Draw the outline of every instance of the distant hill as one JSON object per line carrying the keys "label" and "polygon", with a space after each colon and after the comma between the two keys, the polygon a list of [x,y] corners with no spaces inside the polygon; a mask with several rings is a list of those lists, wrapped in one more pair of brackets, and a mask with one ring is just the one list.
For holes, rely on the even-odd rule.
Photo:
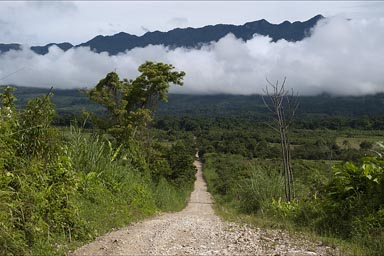
{"label": "distant hill", "polygon": [[13,43],[11,44],[1,44],[0,42],[0,52],[6,52],[12,50],[21,50],[21,46],[22,45]]}
{"label": "distant hill", "polygon": [[[160,104],[157,115],[162,116],[222,116],[258,118],[265,115],[266,109],[260,95],[241,96],[239,95],[193,95],[170,94],[168,103],[164,104]],[[299,99],[300,106],[297,115],[304,118],[309,116],[316,117],[326,116],[330,117],[334,116],[355,117],[372,116],[370,117],[384,116],[384,94],[371,95],[351,97],[334,97],[324,94],[316,96],[301,96]],[[61,90],[53,89],[54,95],[52,99],[59,114],[76,114],[81,113],[83,109],[102,111],[101,107],[90,103],[85,94],[76,89]],[[18,87],[14,94],[18,99],[16,103],[20,106],[25,106],[28,100],[41,95],[47,94],[50,89],[23,87]]]}
{"label": "distant hill", "polygon": [[55,45],[61,49],[65,51],[66,51],[74,46],[73,45],[67,42],[63,43],[58,43],[60,44],[52,43],[48,44],[44,46],[33,46],[32,45],[31,50],[38,54],[43,55],[47,54],[48,52],[49,47]]}
{"label": "distant hill", "polygon": [[[229,33],[233,34],[238,38],[246,41],[252,38],[254,34],[269,36],[273,41],[277,41],[283,39],[294,42],[299,41],[310,35],[311,30],[319,20],[325,18],[321,15],[318,15],[304,22],[297,21],[292,23],[286,20],[280,24],[272,24],[264,19],[246,23],[243,25],[235,25],[225,24],[211,25],[199,28],[178,28],[165,32],[156,31],[152,32],[148,32],[142,36],[137,36],[122,32],[109,36],[105,36],[99,35],[88,41],[75,46],[69,43],[51,43],[44,46],[34,46],[30,47],[33,52],[43,55],[47,53],[50,46],[55,45],[65,51],[74,47],[79,47],[86,46],[91,48],[91,50],[98,53],[103,52],[108,52],[111,56],[137,47],[144,47],[150,45],[164,45],[172,48],[177,47],[197,48],[204,44],[209,43],[213,41],[217,41]],[[3,53],[12,50],[21,50],[21,44],[0,44],[0,52]]]}

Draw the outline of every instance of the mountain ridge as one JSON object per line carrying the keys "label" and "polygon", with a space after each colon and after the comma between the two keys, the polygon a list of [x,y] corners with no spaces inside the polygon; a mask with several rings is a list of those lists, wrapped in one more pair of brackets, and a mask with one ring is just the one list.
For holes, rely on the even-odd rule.
{"label": "mountain ridge", "polygon": [[[294,21],[296,22],[285,21],[279,24],[272,24],[264,19],[248,22],[242,25],[224,24],[208,25],[203,27],[195,28],[190,27],[184,28],[175,28],[166,32],[157,31],[148,32],[141,36],[134,35],[124,32],[120,32],[113,35],[98,35],[86,42],[76,45],[67,42],[61,43],[52,43],[42,46],[31,46],[30,49],[36,53],[42,55],[47,54],[50,47],[54,45],[65,51],[73,48],[84,47],[90,47],[91,50],[98,53],[102,52],[106,52],[110,55],[115,55],[137,47],[145,47],[149,45],[163,45],[172,48],[180,47],[193,48],[198,48],[202,45],[217,41],[231,32],[235,37],[246,41],[252,38],[256,34],[270,37],[275,42],[282,39],[293,42],[300,41],[309,36],[312,28],[316,25],[318,21],[325,18],[323,15],[317,15],[305,21]],[[11,50],[22,50],[22,44],[0,44],[0,54],[4,53]]]}

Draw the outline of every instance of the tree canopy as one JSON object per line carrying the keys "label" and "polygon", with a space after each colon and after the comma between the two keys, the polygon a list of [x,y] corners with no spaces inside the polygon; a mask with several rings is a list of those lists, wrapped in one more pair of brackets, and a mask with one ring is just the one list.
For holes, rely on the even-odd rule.
{"label": "tree canopy", "polygon": [[141,73],[136,79],[125,79],[121,80],[116,72],[111,72],[107,74],[105,78],[101,79],[97,85],[92,89],[87,91],[90,100],[100,104],[106,108],[107,112],[107,116],[95,120],[95,124],[101,128],[107,130],[118,137],[126,137],[132,135],[134,136],[136,130],[141,127],[145,127],[152,119],[153,114],[159,101],[166,102],[170,84],[178,85],[182,86],[185,72],[181,71],[174,71],[174,66],[168,64],[151,62],[147,61],[137,69]]}

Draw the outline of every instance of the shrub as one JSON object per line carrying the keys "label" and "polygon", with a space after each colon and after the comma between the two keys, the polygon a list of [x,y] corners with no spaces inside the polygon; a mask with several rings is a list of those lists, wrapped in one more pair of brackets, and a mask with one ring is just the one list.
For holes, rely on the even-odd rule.
{"label": "shrub", "polygon": [[240,209],[247,213],[256,213],[263,206],[270,203],[274,199],[278,199],[284,195],[284,179],[276,170],[272,170],[262,169],[259,167],[252,166],[250,169],[251,174],[249,178],[246,178],[237,183],[238,192],[240,204]]}
{"label": "shrub", "polygon": [[1,95],[2,103],[0,110],[0,130],[4,133],[0,134],[0,146],[5,154],[0,156],[0,186],[2,201],[0,208],[1,227],[0,232],[0,254],[32,254],[38,245],[57,236],[65,237],[70,240],[83,235],[83,224],[73,203],[72,199],[77,189],[78,181],[72,167],[71,160],[66,154],[66,148],[58,142],[62,140],[56,130],[49,125],[55,113],[54,108],[50,101],[51,94],[29,101],[28,105],[23,112],[18,113],[13,104],[14,98],[11,94],[11,90],[7,88]]}

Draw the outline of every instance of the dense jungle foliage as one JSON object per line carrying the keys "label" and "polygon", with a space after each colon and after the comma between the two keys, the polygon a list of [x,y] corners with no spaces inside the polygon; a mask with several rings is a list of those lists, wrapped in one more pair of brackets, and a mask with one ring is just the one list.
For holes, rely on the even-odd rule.
{"label": "dense jungle foliage", "polygon": [[[193,172],[191,165],[196,146],[204,162],[204,173],[210,191],[215,197],[217,210],[224,216],[235,219],[244,215],[260,225],[312,232],[325,237],[346,241],[348,249],[343,254],[382,255],[384,240],[384,199],[383,149],[378,142],[383,141],[384,131],[383,94],[354,97],[332,97],[328,95],[299,97],[300,106],[289,134],[292,148],[295,194],[295,200],[289,203],[284,200],[284,194],[279,136],[268,127],[269,117],[260,96],[209,95],[169,95],[167,104],[159,103],[158,112],[140,112],[135,116],[125,116],[125,134],[135,134],[126,141],[117,136],[122,130],[118,119],[119,115],[127,115],[126,107],[131,105],[119,101],[125,97],[115,97],[116,109],[110,100],[101,104],[89,102],[87,94],[76,91],[56,90],[54,96],[40,98],[40,103],[26,102],[48,91],[19,87],[15,93],[20,99],[16,108],[6,106],[10,101],[3,92],[1,147],[1,196],[2,200],[1,209],[1,245],[12,253],[61,252],[68,250],[66,241],[86,241],[113,227],[117,227],[158,210],[176,210],[182,207],[192,186]],[[48,105],[51,99],[57,106],[58,115],[47,115],[37,118],[28,116],[42,108],[32,104]],[[132,83],[109,74],[104,81],[112,79],[119,89]],[[131,124],[136,117],[144,129],[134,133],[136,125]],[[132,105],[135,113],[144,103],[139,101]],[[74,119],[80,121],[82,129],[70,125]],[[106,90],[104,95],[114,96],[113,91]],[[38,143],[30,138],[37,135],[39,139]],[[130,92],[123,88],[120,95]],[[98,113],[83,115],[83,108],[89,113]],[[100,80],[100,88],[106,88]],[[42,184],[56,184],[51,187]]]}
{"label": "dense jungle foliage", "polygon": [[[383,105],[384,99],[384,94],[369,95],[363,96],[339,96],[339,97],[323,94],[315,96],[299,96],[299,108],[296,114],[295,126],[304,129],[332,129],[332,130],[348,128],[362,130],[375,130],[384,129],[384,108],[378,107]],[[187,117],[200,117],[213,118],[222,117],[240,118],[247,120],[263,122],[267,117],[267,111],[260,95],[243,96],[241,95],[193,95],[169,94],[169,98],[167,103],[160,103],[155,116],[162,117],[172,116],[180,118]],[[100,113],[104,110],[97,104],[90,102],[83,90],[76,89],[66,90],[55,89],[55,94],[51,101],[55,104],[58,115],[55,119],[55,124],[62,125],[69,125],[71,120],[75,118],[79,120],[84,109],[94,112]],[[16,102],[17,106],[25,106],[29,100],[46,93],[46,89],[39,88],[17,87],[15,95],[19,100]]]}
{"label": "dense jungle foliage", "polygon": [[191,134],[169,140],[158,139],[148,128],[158,100],[167,100],[166,94],[170,83],[182,85],[183,72],[174,72],[171,65],[147,62],[138,68],[141,75],[134,80],[120,80],[115,72],[108,74],[95,88],[88,91],[89,99],[99,104],[101,109],[105,109],[104,115],[94,115],[88,112],[86,116],[93,129],[84,129],[82,124],[73,120],[72,125],[67,127],[59,127],[52,125],[56,116],[55,107],[51,100],[53,93],[45,89],[45,95],[31,99],[23,109],[16,108],[13,87],[4,87],[1,93],[0,125],[0,255],[62,255],[82,244],[112,229],[117,228],[159,211],[173,211],[182,209],[186,204],[188,196],[193,187],[195,169],[193,165],[195,150],[195,141]]}

